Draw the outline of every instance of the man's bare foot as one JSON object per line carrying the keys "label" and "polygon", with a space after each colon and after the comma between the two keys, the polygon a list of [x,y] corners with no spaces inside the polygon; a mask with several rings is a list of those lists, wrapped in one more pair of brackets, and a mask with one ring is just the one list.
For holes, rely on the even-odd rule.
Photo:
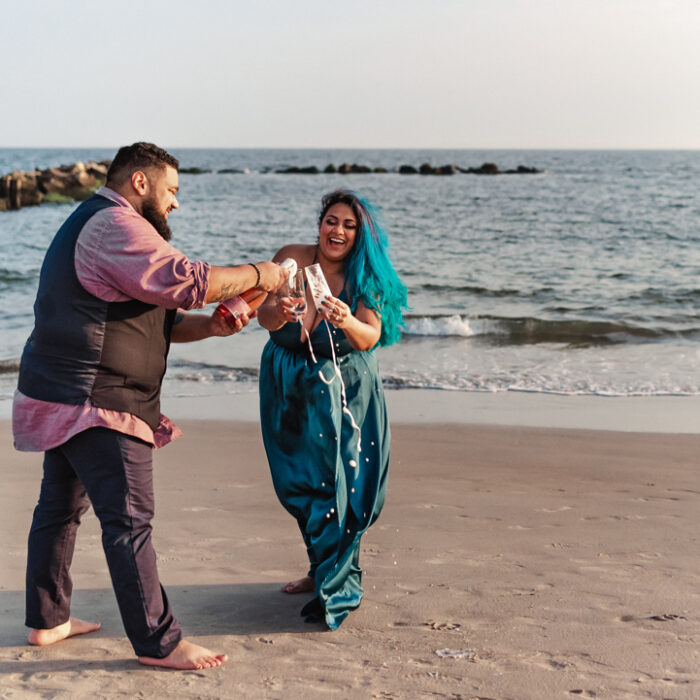
{"label": "man's bare foot", "polygon": [[147,657],[138,657],[138,661],[142,664],[150,666],[158,666],[182,670],[188,670],[212,668],[219,666],[227,660],[227,654],[217,654],[203,647],[183,639],[178,644],[176,648],[167,656],[163,658]]}
{"label": "man's bare foot", "polygon": [[315,588],[314,580],[310,576],[306,576],[298,580],[287,583],[281,590],[286,593],[291,594],[295,594],[309,592],[313,592]]}
{"label": "man's bare foot", "polygon": [[28,639],[29,644],[41,646],[50,645],[69,637],[77,635],[89,633],[101,629],[101,624],[97,622],[90,622],[75,618],[71,618],[66,622],[51,629],[33,629],[29,632]]}

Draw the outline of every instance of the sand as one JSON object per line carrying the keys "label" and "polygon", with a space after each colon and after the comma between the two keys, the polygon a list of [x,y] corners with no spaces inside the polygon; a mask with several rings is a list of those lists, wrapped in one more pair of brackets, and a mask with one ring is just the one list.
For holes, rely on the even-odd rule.
{"label": "sand", "polygon": [[154,536],[162,580],[188,637],[229,654],[229,662],[217,670],[194,672],[159,671],[139,666],[125,638],[101,550],[99,530],[91,512],[81,525],[74,561],[73,613],[103,623],[102,631],[42,649],[25,646],[23,587],[27,531],[38,492],[41,455],[13,452],[8,422],[0,422],[0,449],[5,477],[0,499],[0,527],[6,543],[0,552],[0,697],[5,698],[483,698],[519,700],[557,698],[700,698],[700,562],[698,536],[700,435],[436,423],[395,423],[388,501],[380,519],[363,538],[364,602],[335,633],[304,623],[298,613],[308,595],[290,596],[278,592],[282,584],[305,573],[305,554],[296,525],[275,499],[256,422],[180,421],[186,437],[155,454],[157,509]]}

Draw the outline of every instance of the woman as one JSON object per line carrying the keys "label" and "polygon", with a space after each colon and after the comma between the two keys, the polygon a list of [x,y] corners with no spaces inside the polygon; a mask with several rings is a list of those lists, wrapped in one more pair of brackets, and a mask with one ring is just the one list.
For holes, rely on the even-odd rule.
{"label": "woman", "polygon": [[384,501],[388,468],[390,436],[382,385],[373,348],[399,341],[407,290],[389,262],[387,237],[377,220],[376,211],[365,199],[350,191],[338,190],[323,197],[317,244],[284,246],[273,259],[277,262],[292,257],[301,269],[318,262],[332,292],[317,311],[307,287],[305,315],[298,314],[298,305],[289,297],[269,298],[258,312],[259,323],[271,333],[261,358],[260,387],[262,433],[276,492],[283,506],[298,520],[311,565],[308,575],[283,587],[286,593],[316,592],[316,597],[301,610],[308,621],[324,620],[330,629],[336,629],[352,609],[358,607],[362,598],[361,571],[359,564],[360,537],[378,516]]}

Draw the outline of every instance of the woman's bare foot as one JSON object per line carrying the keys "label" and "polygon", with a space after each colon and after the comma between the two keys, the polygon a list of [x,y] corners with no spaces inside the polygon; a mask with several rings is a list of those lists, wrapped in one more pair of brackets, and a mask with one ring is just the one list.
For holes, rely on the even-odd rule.
{"label": "woman's bare foot", "polygon": [[152,666],[158,666],[182,670],[189,670],[213,668],[219,666],[227,660],[227,654],[217,654],[203,647],[183,639],[178,644],[176,648],[167,656],[163,658],[147,657],[138,657],[138,661],[142,664]]}
{"label": "woman's bare foot", "polygon": [[89,633],[101,629],[101,624],[97,622],[90,622],[75,618],[71,618],[66,622],[51,629],[33,629],[29,632],[28,639],[29,644],[41,646],[50,645],[69,637],[77,635]]}
{"label": "woman's bare foot", "polygon": [[314,580],[309,575],[302,578],[288,583],[281,589],[284,593],[292,594],[296,594],[308,592],[313,592],[315,588]]}

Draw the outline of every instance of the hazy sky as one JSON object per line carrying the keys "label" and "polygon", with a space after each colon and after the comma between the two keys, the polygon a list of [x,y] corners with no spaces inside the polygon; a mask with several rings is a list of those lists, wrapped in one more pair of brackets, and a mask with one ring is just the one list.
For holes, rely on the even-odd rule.
{"label": "hazy sky", "polygon": [[150,140],[168,147],[659,148],[700,148],[700,0],[346,0],[166,0],[99,2],[84,0],[0,0],[0,147],[59,146],[113,147],[137,140]]}

